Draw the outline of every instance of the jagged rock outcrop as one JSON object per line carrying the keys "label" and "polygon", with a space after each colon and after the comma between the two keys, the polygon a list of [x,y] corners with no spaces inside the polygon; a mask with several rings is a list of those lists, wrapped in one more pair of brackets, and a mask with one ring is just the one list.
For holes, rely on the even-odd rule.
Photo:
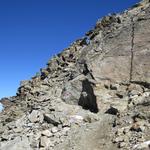
{"label": "jagged rock outcrop", "polygon": [[119,149],[126,150],[143,150],[150,148],[150,69],[150,0],[144,0],[122,14],[113,14],[105,17],[98,21],[93,29],[86,33],[85,37],[78,40],[73,43],[59,54],[50,59],[46,68],[41,69],[39,73],[30,80],[26,81],[22,81],[15,97],[5,98],[1,101],[5,108],[0,115],[0,149],[5,150],[58,150],[62,149],[67,150],[73,149],[78,150],[100,150],[115,150]]}

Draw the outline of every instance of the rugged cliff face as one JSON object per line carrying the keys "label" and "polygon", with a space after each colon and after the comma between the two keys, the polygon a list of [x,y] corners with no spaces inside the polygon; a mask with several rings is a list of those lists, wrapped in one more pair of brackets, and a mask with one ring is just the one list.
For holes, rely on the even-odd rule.
{"label": "rugged cliff face", "polygon": [[114,14],[105,17],[97,22],[95,27],[91,30],[82,38],[76,41],[71,45],[49,61],[45,69],[41,69],[41,73],[33,77],[28,81],[22,81],[16,96],[2,99],[5,108],[0,115],[0,149],[5,150],[61,150],[59,149],[70,150],[72,149],[77,150],[115,150],[119,149],[128,150],[132,149],[141,150],[150,148],[150,0],[145,0],[121,14]]}

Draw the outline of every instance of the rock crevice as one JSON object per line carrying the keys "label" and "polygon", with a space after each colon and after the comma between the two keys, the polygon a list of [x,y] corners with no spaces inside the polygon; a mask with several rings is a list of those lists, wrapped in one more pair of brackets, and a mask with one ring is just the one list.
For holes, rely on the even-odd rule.
{"label": "rock crevice", "polygon": [[135,25],[134,20],[134,18],[131,18],[131,61],[130,72],[130,76],[129,80],[132,81],[133,77],[133,66],[134,52],[134,40],[135,32],[135,28],[134,23]]}

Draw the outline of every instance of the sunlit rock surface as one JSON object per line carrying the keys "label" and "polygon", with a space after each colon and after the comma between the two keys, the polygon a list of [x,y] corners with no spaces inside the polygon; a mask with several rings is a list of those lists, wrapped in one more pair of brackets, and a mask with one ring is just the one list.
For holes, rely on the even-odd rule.
{"label": "sunlit rock surface", "polygon": [[150,84],[150,4],[149,0],[144,0],[121,14],[113,14],[98,20],[95,27],[86,33],[85,37],[77,40],[59,54],[54,57],[47,63],[47,67],[40,70],[40,73],[33,77],[28,81],[22,81],[15,97],[1,99],[4,109],[0,114],[0,149],[5,150],[72,150],[115,150],[119,149],[126,150],[145,150],[150,148]]}

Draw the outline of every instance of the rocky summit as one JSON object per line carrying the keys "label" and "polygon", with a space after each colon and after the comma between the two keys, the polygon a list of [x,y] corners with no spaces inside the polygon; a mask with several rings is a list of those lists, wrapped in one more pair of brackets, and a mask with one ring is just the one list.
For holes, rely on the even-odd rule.
{"label": "rocky summit", "polygon": [[86,33],[84,37],[73,42],[70,46],[54,57],[47,62],[47,67],[40,70],[40,73],[36,74],[31,80],[22,81],[15,97],[3,98],[1,101],[5,109],[0,113],[0,150],[120,150],[150,150],[150,0],[144,0],[120,14],[112,14],[97,21],[95,27]]}

